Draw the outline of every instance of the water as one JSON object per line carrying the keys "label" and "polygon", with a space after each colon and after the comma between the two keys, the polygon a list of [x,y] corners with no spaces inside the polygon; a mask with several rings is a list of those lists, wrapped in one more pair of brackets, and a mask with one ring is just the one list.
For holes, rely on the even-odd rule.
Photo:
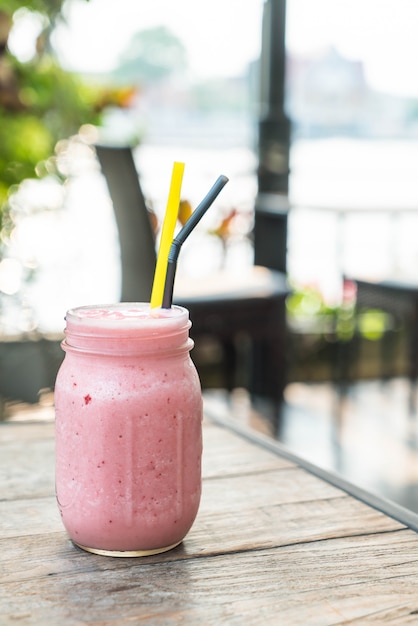
{"label": "water", "polygon": [[[418,146],[412,142],[395,142],[332,139],[296,142],[292,147],[291,162],[290,196],[293,207],[289,216],[288,243],[288,272],[293,281],[302,285],[317,285],[329,302],[339,301],[341,272],[353,272],[377,276],[398,272],[418,277],[418,185],[415,169],[418,158]],[[114,301],[118,299],[120,284],[119,252],[116,227],[106,186],[95,161],[85,147],[75,145],[72,152],[70,168],[72,175],[63,195],[62,190],[49,183],[27,184],[22,202],[26,206],[52,207],[49,211],[38,211],[21,216],[10,252],[15,261],[7,266],[0,264],[0,288],[10,292],[20,286],[19,298],[12,294],[3,298],[3,332],[15,332],[36,327],[43,331],[61,332],[65,310],[83,304]],[[186,162],[182,196],[188,198],[195,207],[220,173],[227,175],[230,181],[182,253],[179,271],[197,273],[203,276],[217,267],[222,257],[222,247],[218,239],[208,233],[232,207],[239,211],[228,262],[237,265],[252,262],[252,252],[245,234],[251,229],[253,208],[256,191],[256,161],[254,153],[246,147],[201,149],[145,144],[135,152],[143,188],[158,216],[163,218],[173,160]],[[24,283],[23,277],[33,272],[33,281]]]}

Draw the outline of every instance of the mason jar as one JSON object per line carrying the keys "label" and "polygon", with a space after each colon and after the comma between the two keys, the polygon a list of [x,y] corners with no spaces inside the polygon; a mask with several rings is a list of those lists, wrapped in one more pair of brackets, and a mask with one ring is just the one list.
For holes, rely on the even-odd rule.
{"label": "mason jar", "polygon": [[201,492],[202,406],[200,382],[189,352],[194,344],[189,335],[189,314],[185,308],[174,306],[169,309],[151,309],[148,303],[122,303],[112,305],[79,307],[68,311],[66,317],[65,340],[61,343],[66,355],[57,376],[55,389],[56,467],[56,497],[64,526],[73,543],[87,551],[112,556],[142,556],[167,551],[178,545],[189,531],[197,515]]}

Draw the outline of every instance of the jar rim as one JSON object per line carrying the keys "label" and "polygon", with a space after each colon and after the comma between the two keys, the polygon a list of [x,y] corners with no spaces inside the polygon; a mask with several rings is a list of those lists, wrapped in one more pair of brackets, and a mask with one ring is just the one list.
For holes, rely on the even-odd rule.
{"label": "jar rim", "polygon": [[189,321],[189,313],[187,309],[178,305],[173,305],[170,309],[156,308],[151,309],[149,303],[141,302],[121,302],[119,303],[85,305],[68,309],[64,320],[73,327],[95,328],[105,330],[117,329],[119,330],[150,329],[170,326],[177,327],[183,322],[187,325]]}
{"label": "jar rim", "polygon": [[142,353],[143,354],[159,354],[182,350],[190,351],[193,343],[189,336],[189,330],[191,326],[188,309],[178,306],[174,306],[170,309],[150,309],[149,303],[119,303],[107,305],[87,305],[71,309],[67,313],[66,317],[65,340],[61,345],[64,350],[77,351],[89,353],[115,355],[119,353],[123,355]]}

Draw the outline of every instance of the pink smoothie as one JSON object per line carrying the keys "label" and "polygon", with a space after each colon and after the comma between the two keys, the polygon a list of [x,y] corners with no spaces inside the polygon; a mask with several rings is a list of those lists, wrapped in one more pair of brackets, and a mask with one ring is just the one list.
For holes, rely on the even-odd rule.
{"label": "pink smoothie", "polygon": [[190,324],[186,309],[174,307],[168,310],[150,310],[148,305],[124,304],[99,307],[81,307],[67,313],[66,339],[63,345],[66,355],[57,377],[55,392],[56,422],[56,494],[64,526],[74,542],[83,547],[98,551],[127,553],[158,552],[178,544],[185,536],[193,524],[199,507],[201,488],[201,436],[202,404],[199,378],[189,355],[192,344],[188,334]]}

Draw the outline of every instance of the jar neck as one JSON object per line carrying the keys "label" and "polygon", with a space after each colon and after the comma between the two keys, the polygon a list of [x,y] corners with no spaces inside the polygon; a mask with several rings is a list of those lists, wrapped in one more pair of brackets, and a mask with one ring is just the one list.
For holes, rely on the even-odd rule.
{"label": "jar neck", "polygon": [[194,345],[189,336],[190,321],[188,311],[182,307],[173,307],[169,309],[151,309],[147,303],[121,303],[117,304],[81,307],[69,310],[66,315],[65,339],[62,346],[66,352],[85,353],[101,355],[122,356],[131,356],[142,355],[157,356],[190,351]]}

